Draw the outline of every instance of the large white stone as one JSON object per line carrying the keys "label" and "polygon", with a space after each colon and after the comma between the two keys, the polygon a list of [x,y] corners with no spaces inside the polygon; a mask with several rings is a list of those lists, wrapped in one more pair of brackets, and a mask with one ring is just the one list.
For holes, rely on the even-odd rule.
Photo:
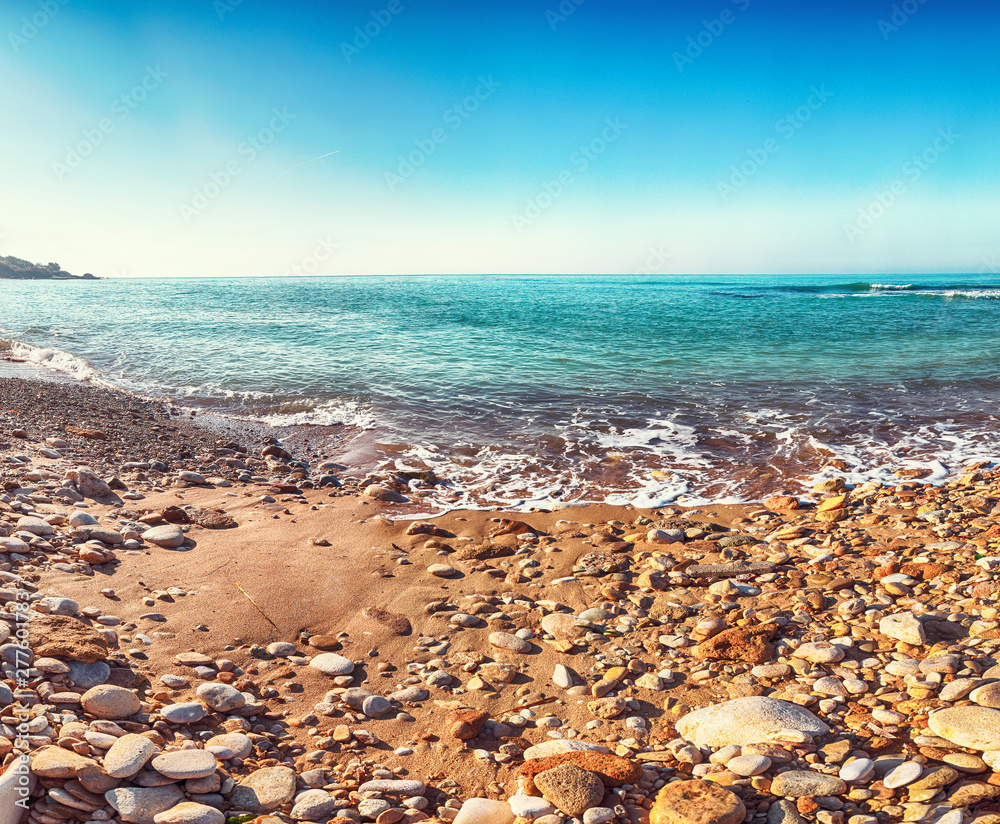
{"label": "large white stone", "polygon": [[958,746],[982,751],[993,750],[1000,750],[1000,710],[985,707],[969,705],[938,710],[928,717],[928,726],[932,732]]}
{"label": "large white stone", "polygon": [[771,742],[782,729],[796,730],[812,737],[828,733],[829,727],[806,709],[795,704],[767,697],[745,697],[724,702],[688,713],[676,723],[677,732],[684,738],[699,747],[722,747],[732,744],[743,745]]}

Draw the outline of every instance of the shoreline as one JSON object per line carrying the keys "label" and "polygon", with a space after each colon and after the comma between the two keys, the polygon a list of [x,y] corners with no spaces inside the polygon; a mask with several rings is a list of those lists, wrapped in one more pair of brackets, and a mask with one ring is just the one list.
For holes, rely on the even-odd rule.
{"label": "shoreline", "polygon": [[[691,792],[752,822],[799,820],[880,824],[963,808],[981,824],[1000,811],[999,732],[985,744],[932,720],[934,711],[987,713],[974,723],[988,731],[1000,715],[989,686],[1000,669],[1000,618],[993,558],[1000,555],[1000,470],[983,465],[939,488],[916,481],[847,490],[832,482],[808,496],[759,504],[647,510],[597,504],[529,514],[460,509],[426,522],[409,520],[395,481],[372,484],[328,467],[338,485],[295,475],[296,457],[277,443],[236,444],[146,401],[120,399],[101,439],[92,433],[110,399],[96,389],[71,385],[62,392],[0,379],[0,533],[0,590],[27,598],[37,667],[16,694],[46,710],[47,725],[25,740],[38,782],[31,797],[31,824],[128,816],[143,787],[164,787],[157,803],[278,816],[269,821],[334,820],[450,823],[464,805],[486,805],[491,823],[512,824],[516,811],[543,824],[572,824],[571,801],[531,776],[568,760],[604,790],[589,797],[587,820],[645,824],[659,793]],[[152,742],[153,750],[139,773],[112,778],[113,744],[127,734]],[[188,779],[158,758],[199,759],[209,745],[216,761]],[[570,741],[609,749],[536,762],[536,744],[564,753]],[[699,708],[720,714],[710,738],[690,718]],[[89,464],[113,488],[85,487],[79,468]],[[0,610],[0,630],[15,627],[14,597]],[[11,747],[2,755],[5,768],[18,756]],[[897,768],[916,777],[895,784]]]}

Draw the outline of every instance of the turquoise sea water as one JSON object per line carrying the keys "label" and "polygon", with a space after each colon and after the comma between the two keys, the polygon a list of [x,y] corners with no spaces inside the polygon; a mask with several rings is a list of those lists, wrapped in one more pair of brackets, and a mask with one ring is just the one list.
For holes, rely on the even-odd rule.
{"label": "turquoise sea water", "polygon": [[374,463],[433,467],[452,482],[441,498],[485,505],[594,499],[645,504],[713,497],[758,498],[822,475],[845,474],[857,481],[905,467],[930,469],[936,478],[974,458],[1000,458],[1000,277],[991,274],[896,277],[514,276],[361,278],[117,280],[57,283],[0,281],[0,336],[12,342],[13,354],[55,370],[192,407],[286,424],[343,424],[374,450]]}

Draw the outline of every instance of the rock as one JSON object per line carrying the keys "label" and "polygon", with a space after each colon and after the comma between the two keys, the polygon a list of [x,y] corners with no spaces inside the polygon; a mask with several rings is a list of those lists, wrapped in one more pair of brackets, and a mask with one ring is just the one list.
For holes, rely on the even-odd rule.
{"label": "rock", "polygon": [[310,659],[309,666],[329,676],[340,676],[352,674],[355,665],[348,659],[335,653],[322,653]]}
{"label": "rock", "polygon": [[575,615],[564,613],[551,613],[541,618],[541,626],[544,631],[551,635],[557,640],[574,640],[582,637],[586,634],[587,630]]}
{"label": "rock", "polygon": [[508,803],[512,812],[516,817],[531,820],[535,819],[543,815],[549,815],[555,811],[554,805],[546,799],[534,796],[515,795],[508,799]]}
{"label": "rock", "polygon": [[450,712],[445,721],[445,726],[450,736],[460,740],[469,740],[477,736],[485,722],[490,717],[487,713],[474,709],[458,709]]}
{"label": "rock", "polygon": [[30,771],[30,759],[26,756],[21,756],[10,763],[0,778],[0,824],[20,824],[27,808],[20,805],[29,803],[28,799],[36,783],[36,775]]}
{"label": "rock", "polygon": [[843,780],[838,777],[807,770],[792,770],[778,775],[772,780],[770,791],[773,795],[789,798],[811,797],[818,796],[834,796],[846,792],[847,786]]}
{"label": "rock", "polygon": [[918,779],[923,774],[923,766],[917,762],[911,761],[907,761],[892,769],[883,779],[883,785],[888,789],[896,789],[912,783]]}
{"label": "rock", "polygon": [[253,752],[253,746],[249,737],[242,733],[228,733],[210,737],[205,743],[206,750],[211,751],[215,757],[221,760],[228,760],[232,758],[245,759]]}
{"label": "rock", "polygon": [[912,612],[905,612],[886,616],[879,621],[879,632],[883,635],[917,647],[926,644],[926,635],[921,623]]}
{"label": "rock", "polygon": [[179,547],[184,543],[185,537],[183,532],[179,526],[169,524],[164,526],[154,527],[145,531],[142,535],[142,539],[147,542],[163,548],[174,549]]}
{"label": "rock", "polygon": [[530,653],[532,646],[528,641],[508,632],[494,632],[489,635],[489,643],[493,646],[511,652],[522,654]]}
{"label": "rock", "polygon": [[522,756],[525,761],[556,755],[568,752],[589,752],[610,753],[604,746],[574,739],[555,739],[542,742],[527,749],[523,752]]}
{"label": "rock", "polygon": [[724,660],[737,661],[748,664],[760,664],[771,661],[774,655],[774,647],[768,641],[777,629],[774,624],[739,627],[725,630],[697,645],[693,651],[693,656],[698,660]]}
{"label": "rock", "polygon": [[793,651],[793,656],[815,663],[827,664],[841,661],[845,655],[844,648],[827,642],[812,642],[803,644]]}
{"label": "rock", "polygon": [[469,798],[463,803],[452,824],[512,824],[514,817],[508,802],[479,798]]}
{"label": "rock", "polygon": [[86,498],[97,499],[109,498],[113,494],[110,486],[92,471],[84,468],[80,468],[68,474],[74,482],[77,492]]}
{"label": "rock", "polygon": [[937,710],[928,716],[928,725],[932,733],[951,742],[957,746],[981,751],[1000,750],[1000,710],[972,705]]}
{"label": "rock", "polygon": [[18,519],[16,527],[18,531],[27,532],[37,536],[49,536],[53,534],[54,528],[51,524],[39,518],[30,516],[23,516]]}
{"label": "rock", "polygon": [[80,700],[85,711],[98,718],[115,720],[127,718],[139,712],[141,708],[141,703],[138,697],[132,690],[106,684],[93,687],[83,694]]}
{"label": "rock", "polygon": [[69,616],[77,615],[80,611],[79,603],[71,599],[56,597],[48,597],[42,599],[41,603],[48,607],[48,613],[56,615]]}
{"label": "rock", "polygon": [[171,723],[178,724],[184,724],[195,723],[203,719],[208,714],[205,708],[202,704],[195,702],[183,702],[166,706],[161,709],[160,713],[163,718]]}
{"label": "rock", "polygon": [[113,778],[130,778],[141,770],[152,756],[156,748],[151,740],[141,735],[135,734],[127,734],[118,738],[105,755],[103,761],[104,770]]}
{"label": "rock", "polygon": [[425,792],[426,786],[423,781],[406,779],[378,779],[365,782],[359,787],[359,793],[372,792],[410,796],[420,796]]}
{"label": "rock", "polygon": [[186,749],[162,753],[153,758],[151,764],[152,768],[164,776],[176,780],[182,780],[203,778],[213,774],[218,766],[213,754],[204,750],[194,749]]}
{"label": "rock", "polygon": [[406,704],[419,703],[428,700],[430,694],[428,690],[422,687],[412,686],[391,693],[388,697],[391,700]]}
{"label": "rock", "polygon": [[742,777],[750,777],[762,774],[770,768],[771,764],[771,760],[768,756],[753,754],[748,754],[735,757],[726,762],[726,768],[731,771]]}
{"label": "rock", "polygon": [[649,824],[741,824],[746,814],[746,808],[738,796],[722,787],[704,780],[695,779],[670,782],[659,791],[649,815]]}
{"label": "rock", "polygon": [[699,747],[722,747],[731,744],[740,745],[769,742],[783,729],[797,730],[814,737],[829,732],[829,727],[804,708],[792,703],[767,697],[744,697],[696,710],[686,715],[676,722],[676,728],[679,735]]}
{"label": "rock", "polygon": [[588,709],[595,717],[607,720],[614,718],[622,714],[627,707],[627,702],[622,696],[615,696],[590,701],[587,705]]}
{"label": "rock", "polygon": [[155,824],[155,815],[171,808],[184,801],[183,793],[173,784],[159,787],[141,788],[121,788],[110,790],[105,793],[105,799],[119,814],[123,820],[132,824]]}
{"label": "rock", "polygon": [[312,789],[301,793],[296,798],[290,816],[295,821],[318,821],[328,819],[337,806],[337,800],[327,792],[319,789]]}
{"label": "rock", "polygon": [[406,536],[424,535],[441,538],[449,539],[456,538],[455,534],[443,528],[429,522],[418,522],[410,523],[405,532]]}
{"label": "rock", "polygon": [[103,661],[97,661],[88,663],[77,661],[69,661],[69,678],[71,683],[85,690],[106,683],[110,675],[110,666]]}
{"label": "rock", "polygon": [[60,657],[82,662],[90,663],[106,659],[108,652],[107,642],[103,636],[76,618],[61,615],[43,614],[33,614],[31,621],[31,648],[38,657]]}
{"label": "rock", "polygon": [[392,709],[391,703],[383,697],[378,695],[370,695],[364,699],[361,708],[364,715],[371,718],[375,718],[384,715]]}
{"label": "rock", "polygon": [[96,761],[60,747],[50,746],[37,751],[32,755],[31,772],[41,778],[74,778],[77,770],[91,766],[96,766]]}
{"label": "rock", "polygon": [[238,526],[236,520],[221,510],[211,510],[197,508],[187,511],[192,522],[206,529],[230,529]]}
{"label": "rock", "polygon": [[534,782],[544,797],[550,801],[560,810],[570,816],[581,816],[587,809],[600,805],[605,795],[604,784],[597,775],[574,764],[565,763],[535,775]]}
{"label": "rock", "polygon": [[582,750],[528,759],[522,764],[518,771],[521,776],[532,780],[538,774],[565,763],[572,764],[595,774],[600,778],[605,787],[611,788],[634,783],[642,777],[642,769],[638,762],[614,754]]}
{"label": "rock", "polygon": [[843,766],[839,771],[838,776],[847,783],[863,782],[870,778],[874,771],[875,764],[871,759],[865,758],[856,758]]}
{"label": "rock", "polygon": [[228,712],[243,707],[247,700],[240,691],[227,684],[216,682],[208,682],[199,686],[196,691],[197,696],[210,708],[218,712]]}
{"label": "rock", "polygon": [[183,802],[171,808],[154,816],[154,824],[225,824],[225,816],[219,809],[203,804],[191,802]]}
{"label": "rock", "polygon": [[365,497],[384,503],[406,503],[408,500],[405,496],[387,487],[377,484],[373,484],[366,487],[362,493]]}
{"label": "rock", "polygon": [[427,567],[428,572],[436,577],[449,578],[457,574],[458,570],[448,564],[433,564]]}
{"label": "rock", "polygon": [[787,800],[782,799],[772,803],[767,812],[766,824],[805,824],[804,820],[799,814],[795,804]]}
{"label": "rock", "polygon": [[586,811],[583,816],[583,824],[606,824],[606,822],[612,821],[616,816],[615,809],[607,807],[593,807]]}
{"label": "rock", "polygon": [[231,808],[243,810],[258,814],[272,812],[292,800],[295,793],[296,775],[293,769],[283,766],[275,766],[256,770],[236,785],[229,799]]}

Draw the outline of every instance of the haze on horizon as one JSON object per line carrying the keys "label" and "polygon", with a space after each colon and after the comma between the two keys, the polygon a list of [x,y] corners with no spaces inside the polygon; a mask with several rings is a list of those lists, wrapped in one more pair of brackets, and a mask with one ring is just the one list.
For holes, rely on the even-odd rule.
{"label": "haze on horizon", "polygon": [[668,4],[635,0],[518,0],[485,8],[449,0],[266,4],[258,0],[136,0],[8,0],[0,11],[0,113],[5,151],[0,154],[0,254],[61,263],[69,272],[128,277],[454,273],[883,273],[1000,271],[996,98],[1000,81],[995,40],[1000,9],[965,0],[818,0],[694,0]]}

